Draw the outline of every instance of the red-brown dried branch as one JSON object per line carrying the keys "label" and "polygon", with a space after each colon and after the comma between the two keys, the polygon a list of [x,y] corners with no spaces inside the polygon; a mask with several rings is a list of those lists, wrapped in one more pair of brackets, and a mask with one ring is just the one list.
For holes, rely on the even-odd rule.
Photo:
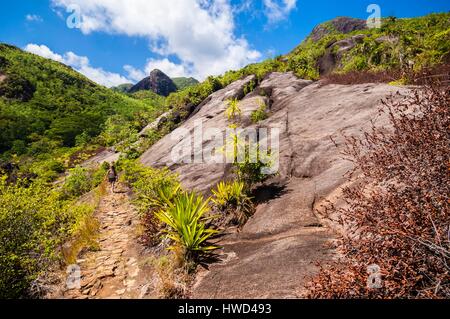
{"label": "red-brown dried branch", "polygon": [[[329,218],[341,224],[347,235],[341,239],[340,249],[344,257],[338,262],[323,266],[320,274],[312,280],[309,286],[311,298],[450,298],[450,202],[448,196],[450,192],[450,112],[450,95],[449,86],[440,84],[419,88],[410,96],[401,98],[391,97],[384,101],[380,111],[388,115],[391,125],[389,129],[373,126],[363,139],[347,138],[346,156],[355,163],[354,176],[358,175],[358,186],[348,187],[343,190],[344,207],[338,208],[330,204],[325,209]],[[381,268],[382,288],[369,288],[367,284],[367,266],[377,264]]]}

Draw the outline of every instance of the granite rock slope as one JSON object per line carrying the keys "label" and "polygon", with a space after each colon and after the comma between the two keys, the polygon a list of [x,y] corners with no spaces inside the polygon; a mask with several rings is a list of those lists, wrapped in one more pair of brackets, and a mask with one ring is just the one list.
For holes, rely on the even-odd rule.
{"label": "granite rock slope", "polygon": [[[272,73],[264,79],[254,91],[241,99],[240,104],[243,114],[240,125],[249,127],[253,125],[248,119],[252,111],[258,108],[260,100],[268,105],[270,117],[257,125],[261,127],[275,127],[280,130],[279,147],[279,173],[254,192],[257,205],[256,212],[240,232],[231,232],[222,238],[222,261],[211,265],[208,270],[200,271],[193,289],[193,297],[200,298],[295,298],[302,297],[304,293],[303,287],[308,277],[317,271],[316,262],[323,260],[329,260],[335,257],[335,252],[329,244],[334,238],[335,230],[332,225],[325,224],[316,213],[316,209],[326,200],[335,197],[335,193],[348,181],[344,175],[352,168],[351,162],[344,160],[340,152],[343,147],[342,135],[359,137],[363,130],[370,128],[370,121],[376,119],[381,126],[387,120],[379,117],[378,108],[382,99],[399,91],[406,92],[407,88],[400,88],[385,84],[339,85],[330,85],[298,79],[291,73]],[[144,165],[167,166],[179,174],[183,185],[188,189],[195,189],[206,193],[219,181],[230,176],[230,167],[226,164],[188,164],[172,163],[171,152],[177,143],[169,135],[158,142],[142,156],[141,161]],[[242,89],[253,78],[249,76],[213,94],[194,115],[178,128],[174,133],[184,130],[193,131],[195,121],[202,120],[203,128],[214,127],[224,130],[229,123],[224,113],[229,98],[239,96]]]}

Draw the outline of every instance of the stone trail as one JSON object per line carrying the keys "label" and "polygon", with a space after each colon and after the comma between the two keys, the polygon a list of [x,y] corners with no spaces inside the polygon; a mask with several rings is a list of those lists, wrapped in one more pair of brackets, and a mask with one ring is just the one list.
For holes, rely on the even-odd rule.
{"label": "stone trail", "polygon": [[152,267],[145,264],[146,258],[143,248],[138,242],[138,229],[139,221],[137,213],[130,203],[127,193],[113,193],[110,189],[107,195],[103,198],[96,214],[100,224],[98,240],[99,250],[81,253],[77,261],[81,269],[81,289],[66,290],[63,294],[63,298],[88,299],[126,299],[131,298],[135,299],[152,298],[154,288]]}

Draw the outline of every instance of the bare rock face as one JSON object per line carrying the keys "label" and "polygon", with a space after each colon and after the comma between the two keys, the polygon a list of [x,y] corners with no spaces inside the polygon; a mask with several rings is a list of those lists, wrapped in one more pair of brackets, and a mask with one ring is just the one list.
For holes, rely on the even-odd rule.
{"label": "bare rock face", "polygon": [[365,35],[359,34],[339,41],[330,43],[327,48],[325,54],[319,58],[317,64],[319,68],[319,74],[324,75],[331,73],[341,62],[342,58],[344,54],[352,49],[359,43],[363,42]]}
{"label": "bare rock face", "polygon": [[159,95],[166,96],[173,92],[177,91],[177,88],[174,82],[165,74],[161,71],[156,69],[151,72],[149,77],[145,78],[135,85],[129,89],[128,93],[134,93],[138,91],[145,90],[150,90]]}
{"label": "bare rock face", "polygon": [[[261,127],[275,127],[280,130],[279,147],[279,173],[255,191],[254,195],[257,206],[256,212],[240,232],[226,235],[220,243],[224,248],[222,252],[222,261],[210,265],[209,270],[200,271],[193,289],[193,298],[301,298],[304,293],[303,287],[309,276],[317,272],[316,262],[335,258],[335,251],[325,244],[334,238],[331,226],[324,223],[315,213],[315,209],[332,196],[347,182],[344,176],[352,167],[351,163],[343,159],[340,153],[343,147],[342,134],[358,137],[378,115],[377,107],[386,96],[396,92],[399,88],[383,84],[343,85],[325,85],[299,79],[291,73],[273,73],[265,78],[256,90],[243,98],[239,103],[243,113],[241,125],[251,127],[256,125],[246,120],[263,100],[269,107],[270,117],[257,125]],[[219,181],[230,176],[230,167],[225,164],[210,165],[202,163],[180,164],[172,163],[170,153],[177,143],[169,135],[158,142],[142,156],[141,163],[154,166],[167,166],[179,174],[185,188],[198,190],[206,193]],[[184,129],[192,133],[195,120],[203,120],[203,129],[214,127],[224,130],[229,123],[224,113],[228,98],[236,96],[244,85],[253,79],[249,76],[213,94],[195,115],[185,122],[174,133],[179,133]],[[338,143],[336,147],[330,137]],[[381,124],[386,120],[378,118]]]}
{"label": "bare rock face", "polygon": [[[221,179],[226,177],[228,170],[227,164],[212,164],[196,163],[183,165],[173,161],[171,154],[178,141],[172,140],[172,136],[180,136],[184,130],[188,130],[192,136],[194,133],[194,129],[196,121],[201,121],[204,130],[211,128],[218,128],[224,132],[229,123],[225,114],[228,100],[235,98],[242,94],[243,88],[254,79],[254,75],[235,82],[225,88],[214,93],[208,98],[209,102],[201,106],[193,116],[169,135],[164,137],[146,152],[142,155],[141,160],[142,164],[160,167],[167,166],[179,174],[182,182],[186,188],[195,188],[201,191],[208,191],[216,183]],[[243,117],[249,117],[252,111],[256,110],[259,106],[257,97],[249,98],[240,104],[243,111]],[[207,141],[201,146],[205,147],[209,144]]]}
{"label": "bare rock face", "polygon": [[359,30],[363,30],[367,28],[367,25],[365,20],[353,18],[345,17],[339,17],[324,23],[323,23],[315,27],[309,37],[314,41],[318,41],[325,36],[333,32],[337,32],[347,34],[354,31]]}

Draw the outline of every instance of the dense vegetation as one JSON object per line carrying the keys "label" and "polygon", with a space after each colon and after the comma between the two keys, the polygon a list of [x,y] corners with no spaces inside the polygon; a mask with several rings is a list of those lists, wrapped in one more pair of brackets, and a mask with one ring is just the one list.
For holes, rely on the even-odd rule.
{"label": "dense vegetation", "polygon": [[[70,173],[69,177],[61,187],[55,188],[40,180],[33,182],[22,180],[15,183],[8,183],[5,175],[0,178],[0,250],[0,298],[37,297],[46,293],[39,290],[39,279],[56,263],[68,264],[72,262],[82,247],[90,244],[90,238],[96,230],[95,224],[92,216],[101,194],[101,187],[91,199],[80,202],[77,197],[90,191],[102,182],[106,171],[102,167],[98,170],[89,170],[78,168]],[[70,241],[64,251],[61,246]]]}
{"label": "dense vegetation", "polygon": [[125,83],[120,85],[113,87],[110,89],[116,92],[125,93],[126,93],[130,90],[133,85],[132,83]]}
{"label": "dense vegetation", "polygon": [[[131,98],[95,84],[86,78],[65,65],[22,51],[14,47],[0,44],[0,72],[2,79],[0,85],[0,145],[1,159],[3,163],[14,162],[22,166],[23,170],[39,175],[44,166],[44,171],[60,173],[67,164],[67,160],[72,154],[89,145],[108,146],[124,137],[123,130],[119,132],[114,128],[117,122],[134,132],[139,130],[160,113],[159,104],[149,100]],[[35,161],[41,162],[36,167]]]}
{"label": "dense vegetation", "polygon": [[[0,44],[0,207],[0,235],[2,243],[0,250],[0,297],[8,298],[40,294],[30,289],[41,277],[54,263],[70,263],[82,247],[90,242],[89,238],[95,230],[95,224],[91,216],[95,209],[97,195],[93,194],[80,202],[80,197],[90,192],[101,184],[106,173],[106,167],[88,169],[76,166],[106,147],[122,143],[126,149],[136,136],[138,131],[164,111],[164,101],[148,95],[132,97],[117,93],[94,83],[65,65],[20,50],[11,46]],[[65,173],[66,177],[57,184],[52,183]],[[62,249],[63,243],[67,249]]]}
{"label": "dense vegetation", "polygon": [[199,83],[199,81],[191,77],[187,78],[188,77],[174,77],[176,78],[172,78],[172,80],[175,84],[178,90],[182,90]]}

